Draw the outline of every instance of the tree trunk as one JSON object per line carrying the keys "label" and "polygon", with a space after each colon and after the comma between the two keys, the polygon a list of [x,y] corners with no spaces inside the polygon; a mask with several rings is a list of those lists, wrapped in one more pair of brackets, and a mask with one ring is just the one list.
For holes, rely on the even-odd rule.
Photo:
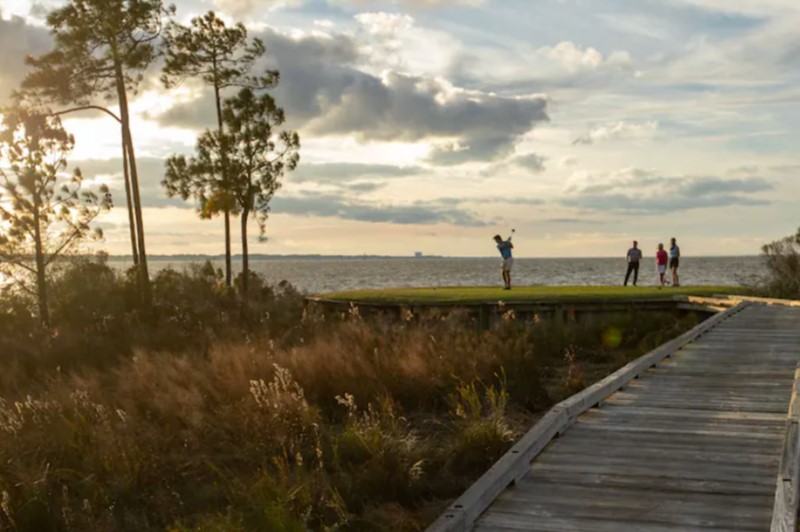
{"label": "tree trunk", "polygon": [[[222,178],[224,193],[226,194],[224,206],[225,244],[225,270],[226,286],[232,287],[232,267],[231,244],[230,202],[227,196],[228,192],[228,182],[226,156],[222,152],[223,172]],[[216,82],[214,88],[218,127],[220,138],[223,134],[224,130],[222,116],[220,90]],[[216,63],[214,67],[216,70]]]}
{"label": "tree trunk", "polygon": [[242,293],[243,299],[247,298],[249,283],[249,257],[247,235],[247,228],[249,213],[249,208],[242,209],[241,222],[242,266]]}
{"label": "tree trunk", "polygon": [[36,268],[36,278],[38,305],[40,318],[44,326],[49,326],[50,322],[47,292],[44,256],[40,223],[40,214],[41,202],[38,191],[34,191],[34,206],[33,204],[35,258]]}
{"label": "tree trunk", "polygon": [[116,82],[120,111],[120,116],[122,123],[123,147],[127,149],[135,221],[139,261],[139,275],[142,303],[149,306],[151,299],[151,291],[144,237],[142,207],[139,187],[138,174],[133,143],[130,131],[130,121],[126,91],[121,64],[117,62],[115,66]]}
{"label": "tree trunk", "polygon": [[[127,149],[123,142],[122,150],[123,158],[123,169],[125,192],[128,212],[129,228],[131,243],[132,260],[134,265],[138,267],[139,261],[137,243],[137,238],[136,227],[134,219],[134,214],[132,202]],[[122,135],[124,139],[124,132]]]}

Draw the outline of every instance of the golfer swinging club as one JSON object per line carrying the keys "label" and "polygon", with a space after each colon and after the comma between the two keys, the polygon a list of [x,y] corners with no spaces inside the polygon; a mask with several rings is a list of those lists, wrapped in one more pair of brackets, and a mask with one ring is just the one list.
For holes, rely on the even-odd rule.
{"label": "golfer swinging club", "polygon": [[[503,260],[502,265],[502,277],[505,285],[504,290],[511,290],[511,272],[513,265],[513,258],[512,253],[513,245],[511,242],[511,235],[505,242],[500,235],[495,235],[494,238],[495,242]],[[512,234],[515,233],[515,229],[512,229]]]}

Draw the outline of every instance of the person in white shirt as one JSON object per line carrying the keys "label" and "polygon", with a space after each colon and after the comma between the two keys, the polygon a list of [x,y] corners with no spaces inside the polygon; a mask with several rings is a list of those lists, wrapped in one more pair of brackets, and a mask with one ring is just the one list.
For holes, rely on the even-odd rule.
{"label": "person in white shirt", "polygon": [[638,242],[633,240],[633,247],[627,251],[627,260],[628,266],[625,278],[624,286],[627,286],[632,272],[634,275],[633,286],[637,286],[640,263],[642,257],[642,253],[638,246]]}
{"label": "person in white shirt", "polygon": [[680,285],[678,271],[680,263],[680,257],[681,255],[679,246],[677,245],[676,238],[672,237],[671,240],[671,246],[669,252],[670,259],[669,263],[669,267],[672,273],[672,283],[673,287],[679,287]]}

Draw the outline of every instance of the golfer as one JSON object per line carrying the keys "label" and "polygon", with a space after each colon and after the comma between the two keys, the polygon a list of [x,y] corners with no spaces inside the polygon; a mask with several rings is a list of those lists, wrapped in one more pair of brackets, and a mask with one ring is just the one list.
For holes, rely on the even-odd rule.
{"label": "golfer", "polygon": [[680,262],[680,247],[677,245],[676,238],[672,237],[671,240],[669,267],[672,273],[672,283],[675,288],[680,286],[678,271]]}
{"label": "golfer", "polygon": [[660,287],[664,287],[666,280],[666,274],[668,259],[668,255],[664,248],[663,243],[658,243],[658,249],[656,255],[656,264],[659,275]]}
{"label": "golfer", "polygon": [[640,263],[642,257],[642,253],[638,246],[638,242],[633,240],[633,247],[627,251],[627,259],[628,265],[627,272],[625,277],[624,286],[628,286],[629,279],[632,272],[634,274],[633,285],[637,287]]}
{"label": "golfer", "polygon": [[495,242],[503,260],[502,263],[502,277],[505,285],[504,290],[511,290],[511,272],[513,265],[513,258],[512,253],[513,245],[511,242],[511,237],[504,241],[500,235],[495,235],[494,238]]}

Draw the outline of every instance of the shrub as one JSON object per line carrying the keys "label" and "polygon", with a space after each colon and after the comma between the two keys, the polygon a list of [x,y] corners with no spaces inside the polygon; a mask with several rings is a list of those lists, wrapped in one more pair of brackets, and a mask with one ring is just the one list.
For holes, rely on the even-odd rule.
{"label": "shrub", "polygon": [[504,389],[504,379],[498,378],[498,386],[485,384],[476,381],[459,385],[449,398],[456,427],[456,434],[450,454],[450,467],[457,474],[465,474],[471,471],[485,470],[501,457],[513,441],[514,436],[508,425],[506,418],[506,409],[508,401],[508,395]]}
{"label": "shrub", "polygon": [[797,234],[765,245],[762,249],[767,270],[767,274],[760,287],[763,295],[781,298],[800,299],[800,228]]}
{"label": "shrub", "polygon": [[348,412],[342,431],[336,437],[335,449],[344,498],[350,508],[361,510],[369,504],[388,502],[411,505],[427,490],[424,482],[426,447],[408,421],[397,412],[397,407],[389,397],[385,397],[374,403],[369,403],[366,410],[360,412],[352,395],[347,394],[336,399]]}

